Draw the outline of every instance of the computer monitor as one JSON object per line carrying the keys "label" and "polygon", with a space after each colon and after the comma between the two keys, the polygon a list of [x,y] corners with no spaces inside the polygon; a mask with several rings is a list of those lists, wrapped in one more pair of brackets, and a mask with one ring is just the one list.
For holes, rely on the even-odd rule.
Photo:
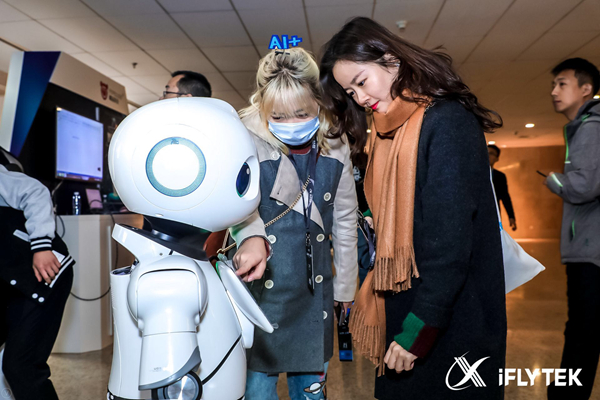
{"label": "computer monitor", "polygon": [[102,123],[90,119],[66,110],[58,106],[56,112],[56,169],[55,177],[59,179],[65,179],[81,181],[101,182],[103,175],[104,145],[104,127]]}

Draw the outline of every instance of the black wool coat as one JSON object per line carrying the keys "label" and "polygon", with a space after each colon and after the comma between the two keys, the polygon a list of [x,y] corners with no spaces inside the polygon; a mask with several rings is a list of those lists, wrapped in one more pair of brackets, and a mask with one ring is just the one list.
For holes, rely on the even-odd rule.
{"label": "black wool coat", "polygon": [[[375,398],[380,399],[503,399],[504,388],[498,385],[499,368],[504,368],[507,332],[504,273],[500,233],[490,179],[490,169],[484,134],[474,115],[456,101],[438,101],[427,110],[423,121],[418,150],[414,221],[414,246],[420,278],[413,278],[413,287],[407,291],[386,296],[387,347],[402,330],[402,324],[410,312],[416,315],[425,325],[433,329],[437,335],[426,355],[416,360],[413,370],[398,374],[387,369],[385,375],[376,379]],[[462,385],[456,386],[466,375],[455,361],[462,355],[471,367],[479,360],[489,356],[475,369],[486,386],[476,385],[472,379]]]}

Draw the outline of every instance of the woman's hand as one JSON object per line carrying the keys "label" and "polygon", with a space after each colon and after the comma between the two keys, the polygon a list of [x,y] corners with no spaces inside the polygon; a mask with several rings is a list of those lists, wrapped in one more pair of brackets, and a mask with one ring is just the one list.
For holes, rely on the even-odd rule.
{"label": "woman's hand", "polygon": [[237,270],[236,275],[241,276],[245,282],[250,282],[256,279],[260,279],[264,273],[266,268],[268,253],[264,238],[260,237],[251,237],[244,241],[237,251],[233,258],[233,263]]}
{"label": "woman's hand", "polygon": [[344,312],[344,316],[348,314],[348,310],[352,305],[353,302],[342,302],[334,301],[334,308],[341,304]]}
{"label": "woman's hand", "polygon": [[388,368],[393,369],[398,373],[405,371],[413,370],[414,362],[418,357],[407,351],[394,341],[392,341],[384,358],[384,362],[387,364]]}

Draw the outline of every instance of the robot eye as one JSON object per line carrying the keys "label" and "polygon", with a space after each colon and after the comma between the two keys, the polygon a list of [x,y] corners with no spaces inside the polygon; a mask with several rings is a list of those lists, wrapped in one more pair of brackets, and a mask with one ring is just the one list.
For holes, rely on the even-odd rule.
{"label": "robot eye", "polygon": [[146,161],[146,174],[151,185],[160,193],[172,197],[182,197],[190,194],[200,187],[204,179],[206,172],[206,162],[203,154],[199,147],[190,140],[180,137],[170,137],[161,141],[154,146],[148,155]]}
{"label": "robot eye", "polygon": [[244,163],[238,174],[236,181],[236,189],[239,196],[242,197],[246,194],[250,185],[251,175],[251,171],[249,165],[246,163]]}

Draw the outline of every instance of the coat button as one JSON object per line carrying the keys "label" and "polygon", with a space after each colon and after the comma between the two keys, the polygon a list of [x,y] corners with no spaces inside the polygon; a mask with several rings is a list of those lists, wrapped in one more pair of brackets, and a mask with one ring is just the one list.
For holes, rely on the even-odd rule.
{"label": "coat button", "polygon": [[284,202],[283,204],[281,201],[276,201],[276,204],[280,206],[283,206]]}
{"label": "coat button", "polygon": [[316,238],[316,239],[318,242],[322,242],[325,238],[326,237],[322,234],[318,234]]}
{"label": "coat button", "polygon": [[325,192],[324,199],[325,201],[329,201],[331,199],[331,195],[328,191],[326,194]]}
{"label": "coat button", "polygon": [[33,293],[32,296],[33,299],[37,299],[38,298],[38,294],[37,293]]}
{"label": "coat button", "polygon": [[317,275],[315,278],[315,282],[318,283],[320,283],[324,280],[323,279],[322,275]]}
{"label": "coat button", "polygon": [[41,303],[43,303],[45,301],[44,297],[41,297],[37,300]]}
{"label": "coat button", "polygon": [[271,289],[274,285],[273,281],[271,280],[266,280],[265,282],[265,286],[267,289]]}
{"label": "coat button", "polygon": [[14,286],[15,284],[16,286],[17,281],[16,280],[12,280],[11,279],[10,284]]}
{"label": "coat button", "polygon": [[271,244],[274,244],[277,240],[276,236],[274,235],[269,235],[267,238]]}
{"label": "coat button", "polygon": [[327,319],[327,317],[328,315],[326,311],[323,311],[323,319]]}
{"label": "coat button", "polygon": [[275,160],[279,159],[280,156],[279,153],[274,151],[274,152],[271,153],[271,157],[274,161]]}

